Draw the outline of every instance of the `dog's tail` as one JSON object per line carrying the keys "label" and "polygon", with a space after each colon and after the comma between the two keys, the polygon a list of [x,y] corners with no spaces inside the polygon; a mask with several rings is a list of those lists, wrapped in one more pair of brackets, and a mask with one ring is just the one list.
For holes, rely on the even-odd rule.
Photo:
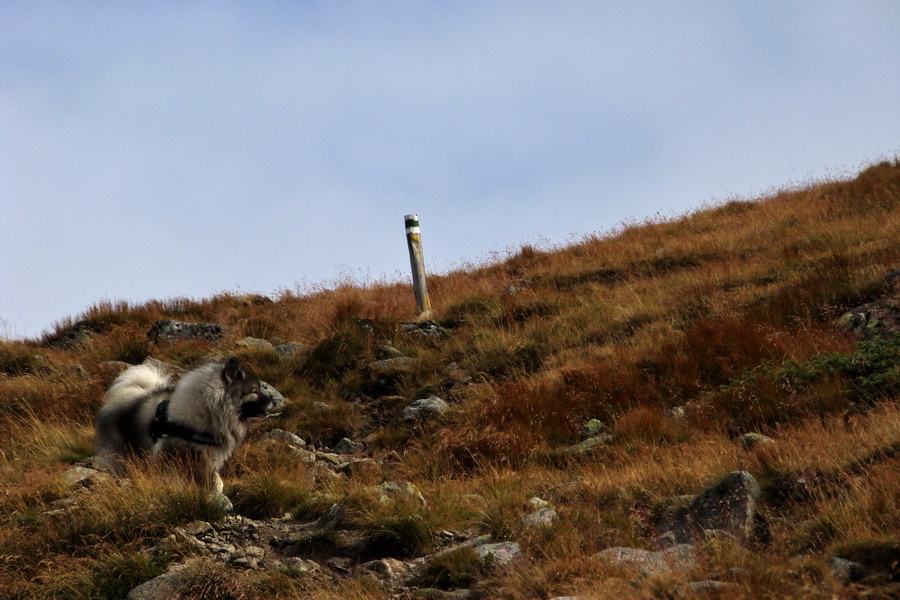
{"label": "dog's tail", "polygon": [[153,364],[142,364],[130,367],[120,374],[111,385],[105,397],[104,404],[116,404],[133,400],[138,397],[148,394],[169,386],[170,382],[170,375]]}

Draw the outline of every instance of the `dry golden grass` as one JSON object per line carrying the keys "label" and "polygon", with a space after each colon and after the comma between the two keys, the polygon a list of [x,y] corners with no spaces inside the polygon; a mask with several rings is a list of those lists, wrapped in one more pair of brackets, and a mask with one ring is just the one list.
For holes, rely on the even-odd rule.
{"label": "dry golden grass", "polygon": [[[478,573],[476,588],[482,597],[515,600],[573,594],[588,598],[648,598],[683,593],[685,583],[720,576],[731,583],[728,598],[896,598],[898,581],[877,562],[892,559],[900,532],[900,412],[891,386],[850,429],[840,418],[858,383],[847,376],[824,374],[795,389],[765,374],[811,365],[822,356],[854,356],[860,347],[832,325],[843,311],[888,293],[882,276],[900,263],[900,161],[872,165],[854,178],[777,191],[756,201],[733,201],[667,221],[637,223],[557,249],[525,246],[500,260],[429,278],[436,318],[452,329],[446,340],[415,339],[403,334],[398,323],[416,319],[413,295],[406,284],[340,282],[330,288],[285,292],[275,299],[224,294],[210,299],[98,304],[42,339],[0,345],[0,593],[13,598],[110,597],[166,568],[139,553],[179,523],[209,514],[210,507],[152,472],[135,474],[128,486],[111,485],[98,500],[74,512],[46,515],[72,493],[59,477],[66,466],[90,454],[92,416],[115,372],[106,361],[139,362],[148,355],[187,368],[211,354],[233,353],[287,396],[290,403],[278,425],[321,444],[374,434],[373,455],[385,464],[349,479],[324,483],[277,445],[257,443],[268,423],[259,426],[226,471],[226,485],[240,511],[257,519],[290,511],[311,519],[345,497],[355,526],[396,544],[395,551],[411,556],[427,553],[429,532],[449,528],[520,541],[527,561],[511,571]],[[666,497],[696,493],[732,470],[754,473],[762,487],[762,538],[750,549],[722,540],[707,543],[695,572],[643,579],[590,558],[609,546],[654,547],[653,517]],[[388,598],[390,594],[367,579],[292,578],[280,572],[245,576],[209,564],[186,593],[198,597]],[[163,318],[223,324],[227,332],[221,343],[190,341],[156,345],[145,336],[153,322]],[[369,486],[396,478],[413,481],[429,501],[428,518],[414,519],[412,506],[388,511],[374,499]],[[402,398],[445,397],[454,409],[442,423],[412,428],[399,422]],[[579,440],[579,429],[591,417],[606,422],[614,442],[582,458],[562,451]],[[415,359],[409,372],[385,379],[366,368],[386,342]],[[309,351],[286,363],[269,350],[242,348],[236,342],[246,336],[303,343]],[[867,562],[870,575],[851,586],[835,579],[827,563],[833,555]],[[534,495],[553,503],[560,517],[546,532],[522,524]],[[775,438],[776,445],[747,452],[735,441],[739,434],[756,430]],[[77,322],[94,332],[88,342],[60,346],[64,333]],[[445,367],[454,362],[473,378],[466,386],[448,387]]]}

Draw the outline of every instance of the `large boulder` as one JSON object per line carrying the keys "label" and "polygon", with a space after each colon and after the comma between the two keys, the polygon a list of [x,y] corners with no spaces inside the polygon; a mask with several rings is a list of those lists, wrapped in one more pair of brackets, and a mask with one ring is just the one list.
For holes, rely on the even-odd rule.
{"label": "large boulder", "polygon": [[727,475],[716,484],[686,503],[681,502],[664,512],[656,524],[656,530],[661,536],[665,535],[676,542],[689,544],[698,542],[708,536],[724,532],[739,541],[749,540],[752,536],[758,501],[761,492],[759,484],[751,474],[745,471],[735,471]]}

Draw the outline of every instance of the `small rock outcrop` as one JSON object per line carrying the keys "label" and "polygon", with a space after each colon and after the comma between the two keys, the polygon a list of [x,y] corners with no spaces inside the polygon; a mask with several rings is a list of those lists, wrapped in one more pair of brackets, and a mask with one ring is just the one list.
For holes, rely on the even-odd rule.
{"label": "small rock outcrop", "polygon": [[414,337],[427,338],[435,338],[439,339],[449,336],[448,330],[438,323],[434,321],[424,321],[422,322],[413,322],[401,323],[402,330],[407,334]]}
{"label": "small rock outcrop", "polygon": [[178,340],[197,339],[209,341],[218,341],[225,331],[222,325],[209,323],[190,323],[167,319],[158,321],[152,326],[147,335],[153,342],[169,342]]}
{"label": "small rock outcrop", "polygon": [[434,419],[443,416],[449,409],[448,404],[443,400],[435,396],[416,400],[404,408],[402,417],[405,422],[414,422]]}
{"label": "small rock outcrop", "polygon": [[594,451],[607,445],[612,441],[613,436],[609,434],[600,434],[600,435],[589,437],[581,442],[572,446],[565,448],[564,453],[574,455],[585,455],[594,452]]}
{"label": "small rock outcrop", "polygon": [[893,334],[900,331],[900,270],[896,269],[886,274],[885,279],[888,291],[882,298],[854,308],[844,313],[837,321],[837,325],[840,330],[851,335],[858,340],[864,341]]}
{"label": "small rock outcrop", "polygon": [[715,533],[722,532],[732,536],[739,541],[747,541],[752,537],[757,508],[757,503],[761,493],[760,486],[752,475],[745,471],[736,471],[729,474],[686,504],[666,510],[656,524],[656,530],[660,536],[669,535],[676,543],[695,543]]}
{"label": "small rock outcrop", "polygon": [[677,544],[657,551],[653,551],[623,547],[611,547],[593,556],[595,559],[605,561],[621,567],[637,570],[643,575],[650,575],[665,574],[674,571],[682,571],[690,569],[697,565],[697,554],[695,546],[688,544]]}
{"label": "small rock outcrop", "polygon": [[775,440],[767,436],[755,432],[751,432],[742,435],[739,439],[739,443],[742,448],[747,451],[751,451],[758,448],[771,446],[775,444]]}

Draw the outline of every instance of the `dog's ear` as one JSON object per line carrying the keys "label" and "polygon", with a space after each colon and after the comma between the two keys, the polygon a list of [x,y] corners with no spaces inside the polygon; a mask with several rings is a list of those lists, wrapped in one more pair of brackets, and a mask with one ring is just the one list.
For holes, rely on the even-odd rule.
{"label": "dog's ear", "polygon": [[244,375],[240,367],[238,360],[234,357],[230,357],[226,362],[222,374],[222,379],[226,384],[230,384],[235,381],[241,380]]}

